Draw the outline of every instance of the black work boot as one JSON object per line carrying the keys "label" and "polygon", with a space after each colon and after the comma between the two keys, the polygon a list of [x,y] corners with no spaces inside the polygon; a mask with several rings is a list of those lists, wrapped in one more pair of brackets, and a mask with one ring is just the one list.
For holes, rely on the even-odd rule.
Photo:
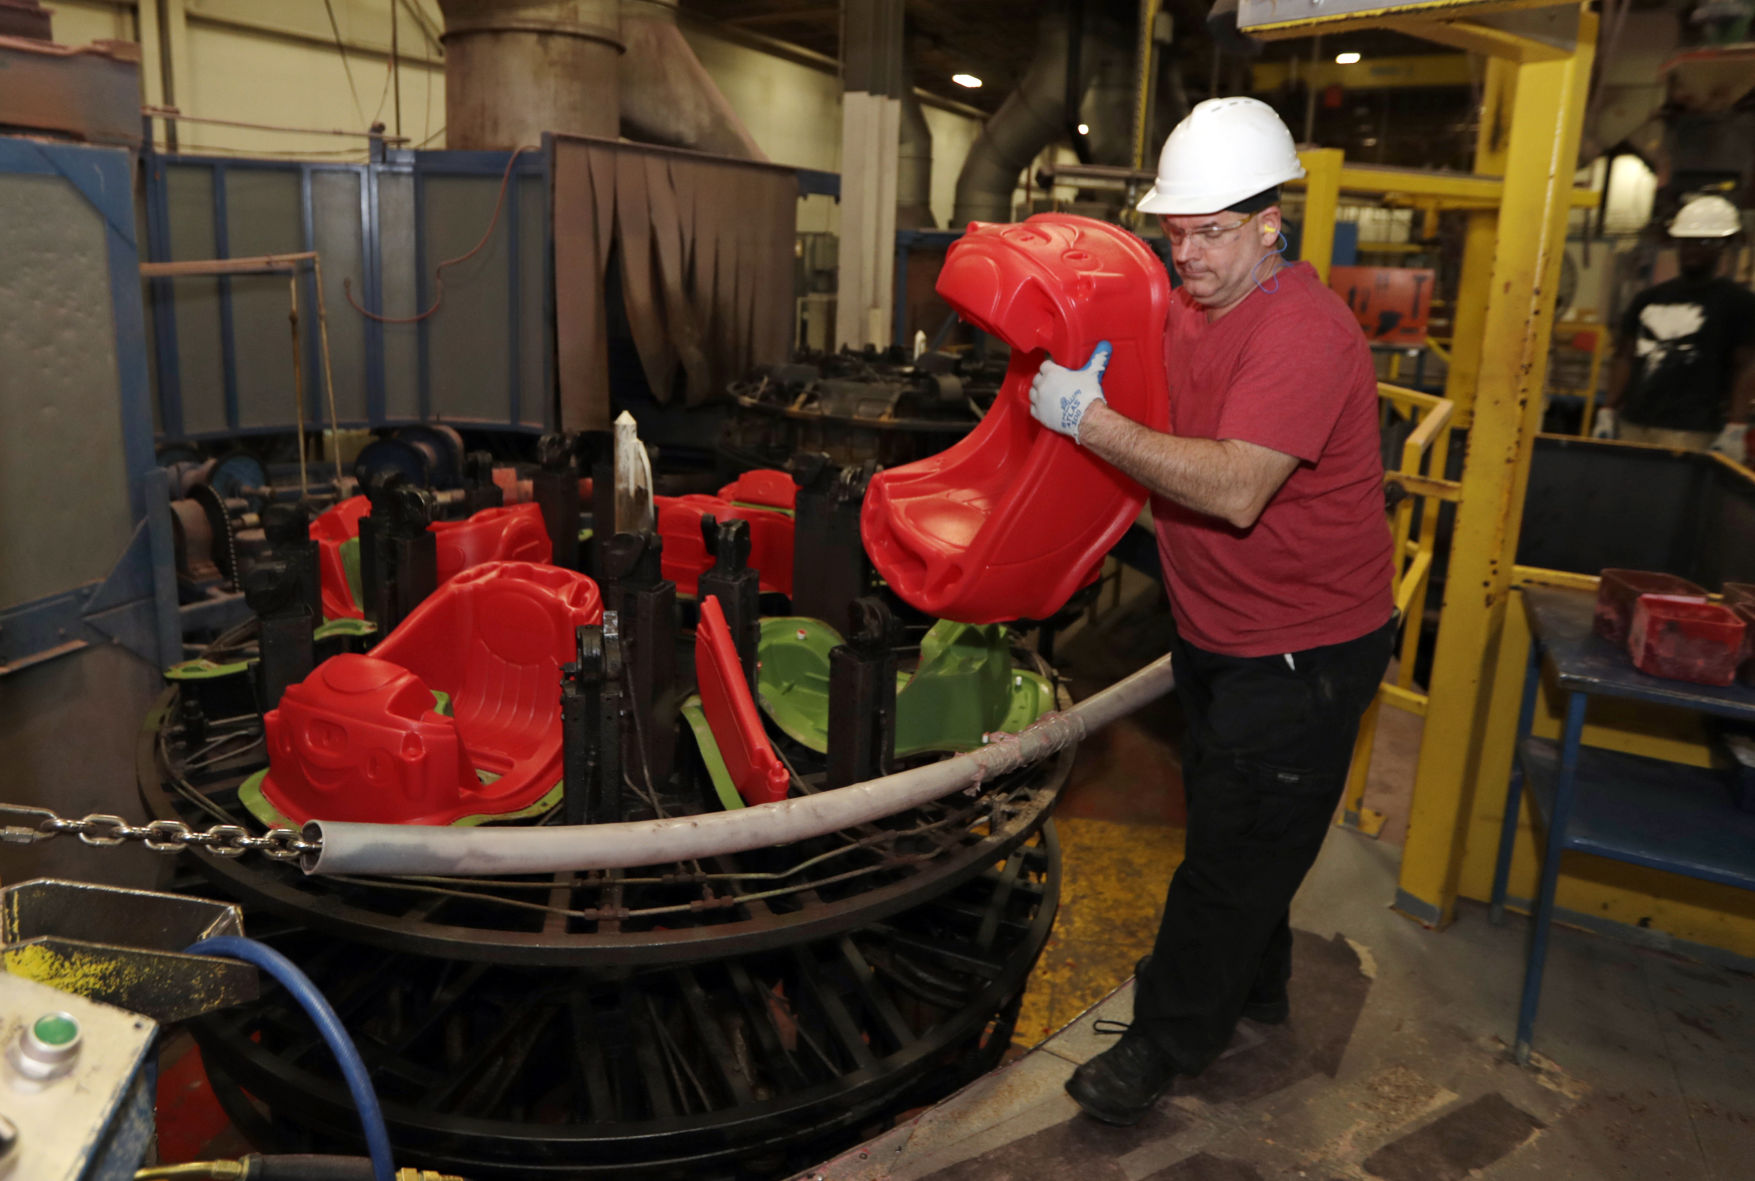
{"label": "black work boot", "polygon": [[1105,1123],[1124,1126],[1136,1124],[1170,1088],[1177,1072],[1171,1057],[1143,1032],[1116,1022],[1098,1022],[1098,1033],[1122,1033],[1118,1044],[1075,1069],[1065,1088],[1085,1113]]}
{"label": "black work boot", "polygon": [[[1261,1024],[1274,1025],[1284,1024],[1289,1018],[1289,997],[1283,985],[1276,989],[1268,990],[1252,990],[1241,1011],[1241,1016]],[[1148,954],[1136,962],[1135,978],[1144,974],[1152,957]]]}

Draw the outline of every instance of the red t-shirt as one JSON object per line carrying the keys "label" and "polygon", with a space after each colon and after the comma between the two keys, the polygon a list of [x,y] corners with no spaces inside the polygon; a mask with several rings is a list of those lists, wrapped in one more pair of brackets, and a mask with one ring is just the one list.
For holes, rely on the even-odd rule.
{"label": "red t-shirt", "polygon": [[1257,289],[1215,323],[1180,289],[1173,294],[1165,338],[1170,397],[1170,434],[1188,437],[1243,440],[1294,456],[1300,463],[1247,531],[1154,496],[1153,513],[1169,597],[1181,637],[1201,649],[1243,657],[1284,653],[1356,639],[1383,625],[1393,612],[1392,543],[1385,515],[1375,372],[1366,339],[1346,304],[1322,283],[1308,262],[1279,271],[1277,290]]}

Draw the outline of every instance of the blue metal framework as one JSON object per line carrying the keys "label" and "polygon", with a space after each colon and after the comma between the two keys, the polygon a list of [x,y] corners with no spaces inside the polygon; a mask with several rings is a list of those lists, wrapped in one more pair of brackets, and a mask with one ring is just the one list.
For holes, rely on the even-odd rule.
{"label": "blue metal framework", "polygon": [[134,532],[106,578],[23,604],[0,605],[0,674],[96,644],[118,642],[150,661],[160,656],[167,641],[163,617],[154,617],[154,586],[147,520],[150,507],[169,504],[149,488],[154,459],[146,343],[134,218],[130,154],[125,150],[0,137],[0,174],[60,177],[97,213],[106,226],[108,278],[112,309],[122,453]]}
{"label": "blue metal framework", "polygon": [[[345,172],[358,177],[362,277],[357,291],[363,308],[383,316],[385,288],[380,190],[387,174],[413,178],[415,302],[423,310],[433,297],[425,186],[434,177],[500,177],[505,173],[510,152],[394,151],[363,165],[144,153],[147,254],[155,262],[172,262],[168,168],[180,166],[209,168],[216,257],[229,257],[231,236],[226,196],[228,174],[248,170],[296,174],[299,183],[300,251],[316,251],[317,229],[312,181],[321,173]],[[271,433],[294,429],[291,421],[243,426],[237,379],[239,363],[233,321],[232,280],[219,278],[219,314],[225,398],[225,428],[202,431],[189,430],[184,413],[173,279],[153,279],[149,285],[153,314],[160,439],[193,439]],[[554,419],[552,402],[526,422],[522,385],[526,365],[541,363],[544,390],[553,390],[553,285],[544,282],[542,308],[545,341],[540,361],[520,355],[522,274],[519,243],[531,229],[521,225],[520,187],[526,178],[536,178],[544,195],[544,242],[553,234],[547,207],[551,171],[548,153],[528,153],[518,158],[504,209],[508,248],[508,414],[501,420],[468,424],[532,433],[550,428]],[[343,428],[382,427],[429,420],[433,414],[427,320],[417,326],[418,410],[414,418],[387,413],[385,332],[383,324],[367,317],[363,333],[365,418],[343,419]],[[316,279],[308,266],[300,278],[301,321],[310,327],[302,336],[306,415],[311,422],[325,421],[321,340],[315,325]]]}

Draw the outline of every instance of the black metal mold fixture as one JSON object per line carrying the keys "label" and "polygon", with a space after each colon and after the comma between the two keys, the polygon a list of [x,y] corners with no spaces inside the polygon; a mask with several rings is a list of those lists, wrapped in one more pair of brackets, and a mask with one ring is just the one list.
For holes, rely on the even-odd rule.
{"label": "black metal mold fixture", "polygon": [[[1073,751],[894,817],[793,845],[621,871],[483,879],[314,878],[266,858],[198,858],[208,884],[251,909],[251,929],[297,960],[331,997],[373,1070],[402,1160],[475,1178],[594,1177],[730,1179],[785,1176],[873,1133],[897,1112],[931,1101],[994,1065],[1008,1044],[1024,982],[1047,937],[1058,898],[1058,853],[1046,816],[1070,772]],[[341,1081],[284,994],[272,991],[258,1003],[205,1018],[194,1028],[222,1099],[263,1150],[354,1149],[355,1123]],[[572,741],[566,787],[587,820],[675,815],[688,791],[658,792],[635,764],[616,765],[643,704],[631,668],[616,668],[622,638],[612,611],[602,628],[582,628],[576,662],[558,682],[564,722],[591,742]],[[172,689],[145,722],[136,756],[142,796],[154,818],[248,823],[237,789],[263,764],[257,715],[194,718]],[[824,763],[789,748],[801,793],[829,790]]]}

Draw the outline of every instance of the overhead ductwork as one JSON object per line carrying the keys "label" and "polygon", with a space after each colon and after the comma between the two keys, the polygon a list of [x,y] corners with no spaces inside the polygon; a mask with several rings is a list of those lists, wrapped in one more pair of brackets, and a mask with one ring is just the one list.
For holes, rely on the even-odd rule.
{"label": "overhead ductwork", "polygon": [[744,159],[767,160],[677,28],[676,0],[438,0],[445,22],[447,147],[500,150],[537,143],[544,131],[635,140]]}
{"label": "overhead ductwork", "polygon": [[620,127],[618,67],[625,48],[620,31],[620,0],[438,0],[445,23],[446,143],[452,149],[502,150],[538,143],[544,131],[615,137]]}
{"label": "overhead ductwork", "polygon": [[[1066,5],[1058,6],[1042,17],[1036,54],[1018,87],[988,121],[970,152],[958,179],[953,224],[959,226],[971,221],[1006,221],[1012,218],[1011,199],[1020,175],[1042,149],[1068,136],[1072,112],[1079,108],[1094,78],[1111,79],[1102,89],[1102,108],[1092,129],[1101,137],[1127,137],[1131,123],[1131,84],[1124,95],[1118,81],[1131,75],[1133,57],[1132,30],[1105,11],[1085,14],[1083,27],[1075,25]],[[1069,57],[1075,44],[1079,59],[1077,75],[1069,77]]]}
{"label": "overhead ductwork", "polygon": [[621,29],[628,51],[620,62],[620,112],[622,133],[629,139],[686,148],[723,156],[762,161],[767,160],[677,27],[677,0],[622,0]]}
{"label": "overhead ductwork", "polygon": [[937,225],[931,209],[931,188],[933,157],[933,138],[922,107],[913,88],[911,71],[905,71],[900,103],[896,228],[901,229],[932,229]]}

